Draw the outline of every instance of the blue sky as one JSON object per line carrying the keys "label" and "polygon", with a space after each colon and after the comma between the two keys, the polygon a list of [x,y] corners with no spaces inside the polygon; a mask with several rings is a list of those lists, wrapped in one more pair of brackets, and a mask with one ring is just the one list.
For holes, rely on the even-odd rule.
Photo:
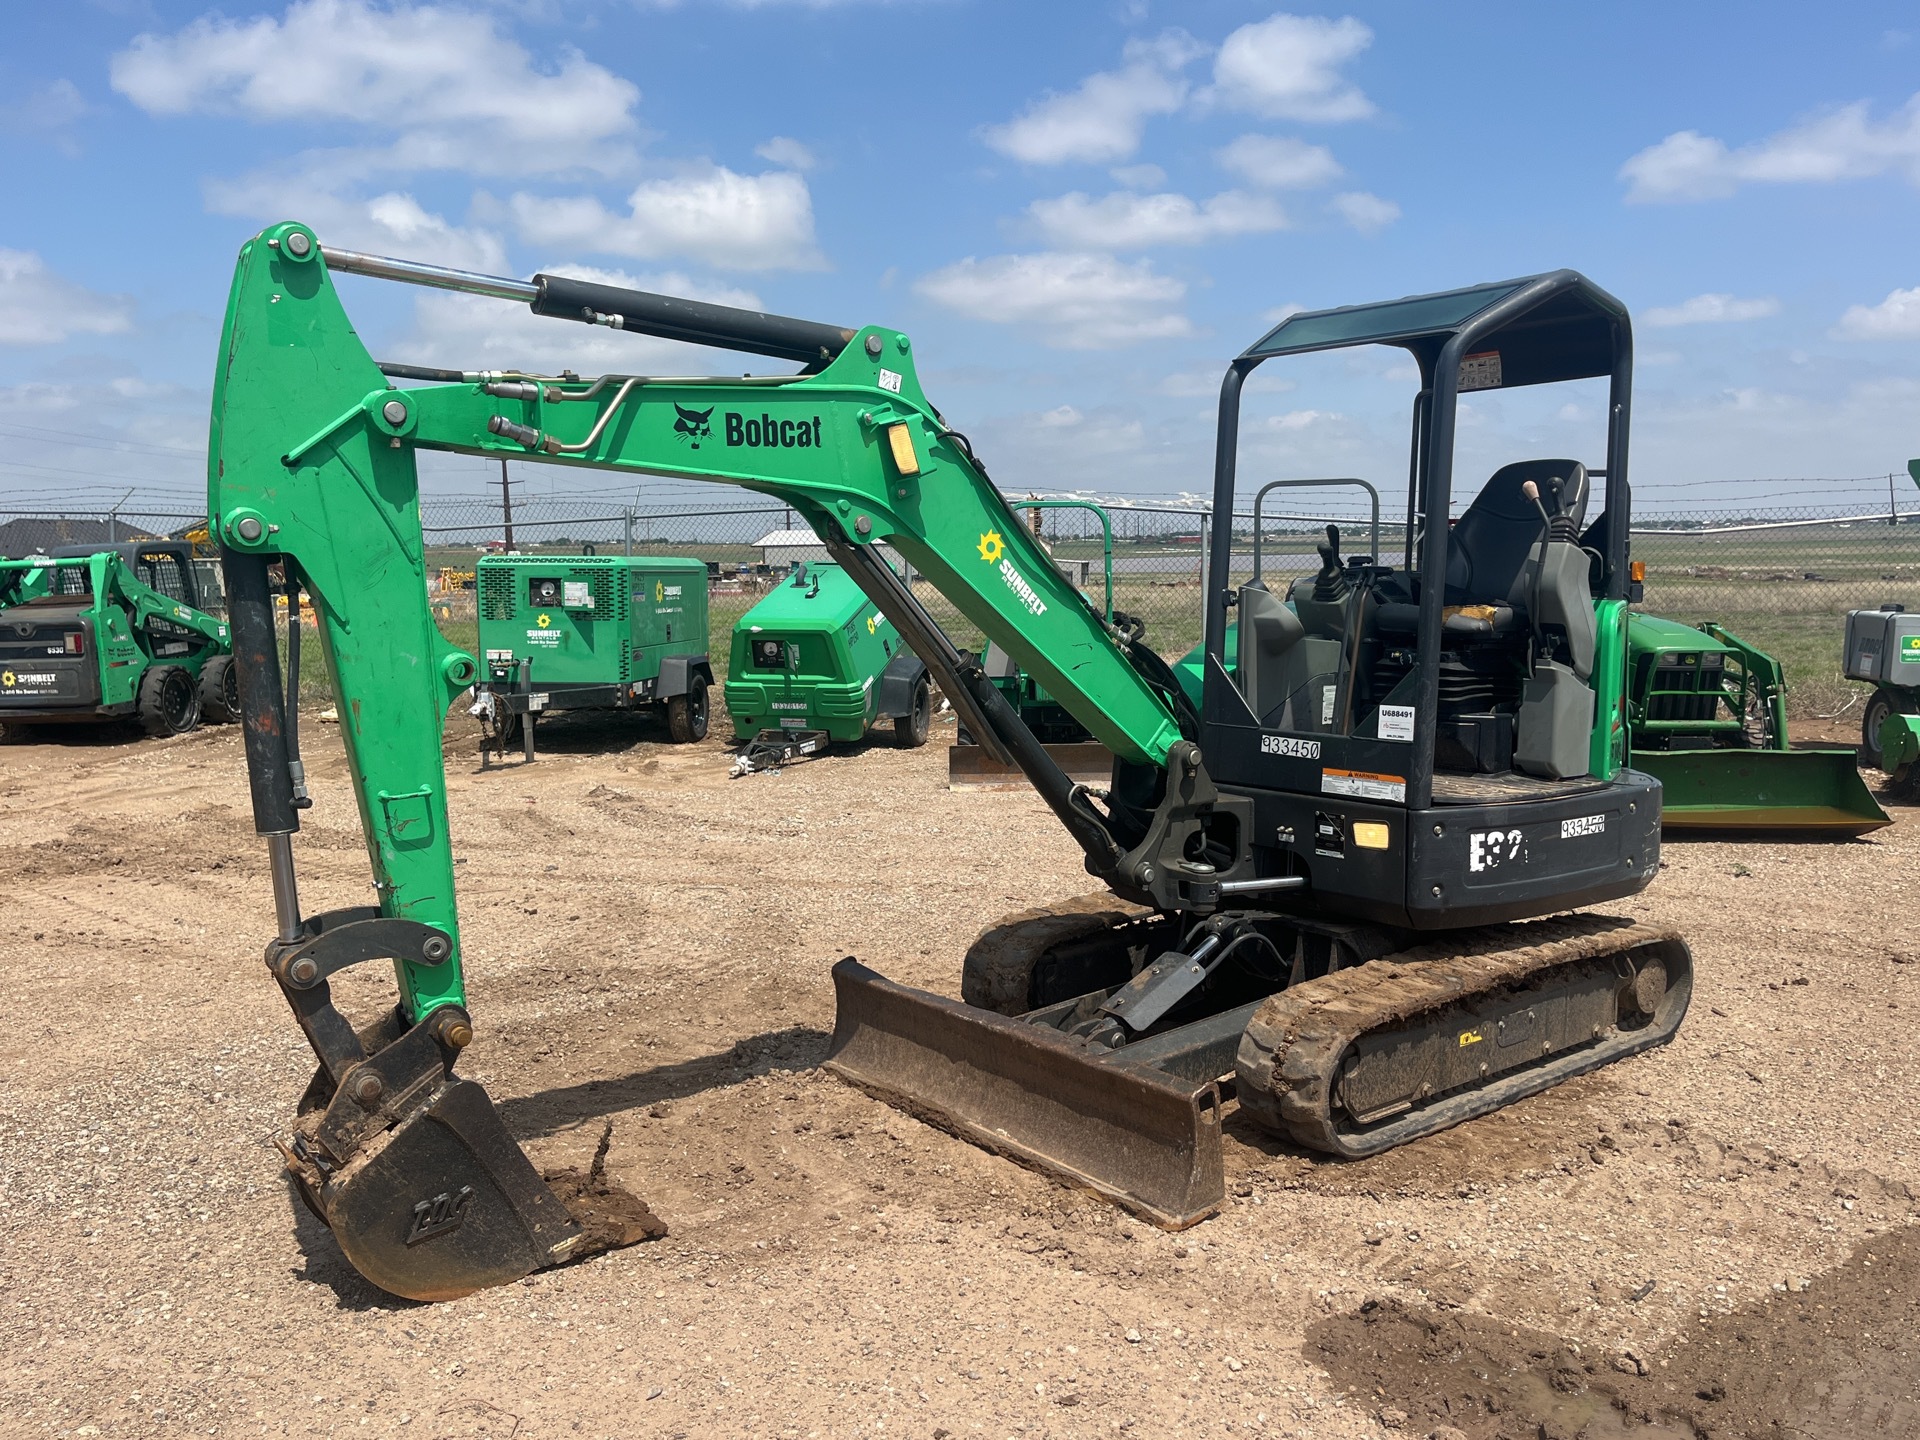
{"label": "blue sky", "polygon": [[[302,0],[209,7],[156,0],[71,0],[64,6],[9,6],[1,66],[0,507],[91,508],[119,498],[190,508],[202,485],[207,392],[233,252],[261,223],[303,218],[331,243],[513,275],[560,269],[846,324],[891,323],[911,333],[928,388],[1010,491],[1168,497],[1208,486],[1214,392],[1222,366],[1288,307],[1345,304],[1573,265],[1626,300],[1637,318],[1636,481],[1640,509],[1848,503],[1876,491],[1795,480],[1899,471],[1920,439],[1920,19],[1909,6],[1653,5],[1590,6],[1365,4],[1293,11],[1227,0],[1015,4],[997,0],[529,0],[516,4]],[[1403,474],[1408,367],[1384,350],[1267,367],[1248,411],[1245,478],[1359,473],[1393,488]],[[444,364],[675,372],[742,369],[738,359],[536,319],[507,306],[346,279],[342,292],[376,356]],[[1473,396],[1461,431],[1467,471],[1534,454],[1600,454],[1600,396],[1592,386]],[[455,458],[428,467],[430,493],[482,495],[487,468]],[[603,482],[549,471],[536,489],[573,495]],[[641,502],[698,499],[700,486],[663,479]]]}

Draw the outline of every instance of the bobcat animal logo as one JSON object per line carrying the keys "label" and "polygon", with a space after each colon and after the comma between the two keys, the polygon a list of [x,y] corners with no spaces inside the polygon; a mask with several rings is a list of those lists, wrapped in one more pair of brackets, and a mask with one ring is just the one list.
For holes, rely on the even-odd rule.
{"label": "bobcat animal logo", "polygon": [[710,421],[714,406],[702,411],[692,410],[675,402],[676,419],[672,429],[684,443],[690,443],[692,449],[698,450],[700,440],[712,437]]}

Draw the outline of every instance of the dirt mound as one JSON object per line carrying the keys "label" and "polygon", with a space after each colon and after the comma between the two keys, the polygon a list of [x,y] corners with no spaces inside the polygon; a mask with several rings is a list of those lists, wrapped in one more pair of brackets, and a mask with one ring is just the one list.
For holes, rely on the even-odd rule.
{"label": "dirt mound", "polygon": [[1592,1440],[1619,1435],[1696,1437],[1700,1440],[1853,1440],[1857,1435],[1920,1435],[1920,1227],[1908,1227],[1868,1240],[1836,1269],[1812,1280],[1791,1282],[1752,1305],[1707,1319],[1656,1356],[1604,1350],[1480,1315],[1375,1300],[1310,1328],[1305,1353],[1341,1385],[1373,1400],[1383,1415],[1420,1433],[1445,1425],[1475,1440]]}

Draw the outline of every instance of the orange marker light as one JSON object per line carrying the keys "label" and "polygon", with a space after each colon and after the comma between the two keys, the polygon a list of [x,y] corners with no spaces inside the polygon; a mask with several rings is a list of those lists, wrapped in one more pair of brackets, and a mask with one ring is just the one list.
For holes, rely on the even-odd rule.
{"label": "orange marker light", "polygon": [[1631,561],[1629,566],[1631,580],[1635,583],[1644,583],[1646,571],[1645,561]]}

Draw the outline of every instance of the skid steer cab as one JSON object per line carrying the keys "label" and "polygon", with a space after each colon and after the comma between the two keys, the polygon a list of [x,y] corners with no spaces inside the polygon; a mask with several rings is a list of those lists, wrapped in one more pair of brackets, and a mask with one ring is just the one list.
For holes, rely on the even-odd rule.
{"label": "skid steer cab", "polygon": [[708,655],[708,568],[696,558],[577,555],[481,556],[476,567],[478,638],[485,669],[474,689],[473,712],[484,726],[482,757],[517,748],[526,762],[534,759],[534,732],[538,717],[569,711],[624,712],[657,720],[677,744],[697,743],[707,737],[713,676]]}
{"label": "skid steer cab", "polygon": [[156,540],[113,545],[63,547],[46,555],[0,560],[0,724],[15,726],[135,722],[150,736],[178,735],[206,720],[223,722],[239,720],[238,677],[233,669],[228,626],[218,615],[220,591],[209,591],[189,544]]}

